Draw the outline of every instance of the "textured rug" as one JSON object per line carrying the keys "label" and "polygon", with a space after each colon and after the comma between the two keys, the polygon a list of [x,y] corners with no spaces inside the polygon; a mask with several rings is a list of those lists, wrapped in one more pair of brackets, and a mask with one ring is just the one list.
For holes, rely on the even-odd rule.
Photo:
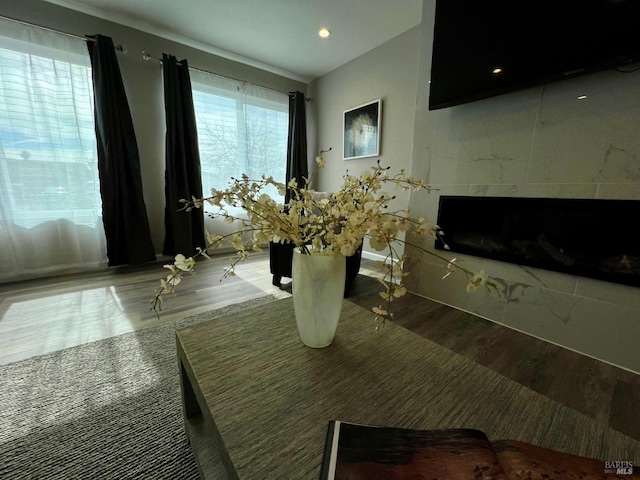
{"label": "textured rug", "polygon": [[184,432],[174,332],[180,328],[271,302],[275,297],[262,297],[251,301],[200,314],[178,321],[63,350],[0,367],[0,478],[5,479],[175,479],[186,480],[199,478],[197,466]]}

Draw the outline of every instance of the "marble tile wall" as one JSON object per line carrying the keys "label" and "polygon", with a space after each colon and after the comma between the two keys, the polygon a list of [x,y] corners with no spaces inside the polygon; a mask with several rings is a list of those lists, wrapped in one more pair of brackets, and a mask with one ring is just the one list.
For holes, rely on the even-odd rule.
{"label": "marble tile wall", "polygon": [[[424,0],[416,108],[412,173],[422,177],[439,190],[428,195],[412,194],[410,204],[412,212],[436,221],[439,194],[487,196],[640,199],[640,71],[627,73],[610,70],[454,107],[433,111],[427,109],[434,0]],[[561,273],[456,254],[462,264],[473,270],[483,269],[494,278],[500,294],[483,292],[466,294],[464,275],[453,275],[443,281],[444,265],[428,253],[409,248],[407,287],[413,292],[474,313],[532,335],[636,372],[640,372],[640,289]],[[427,240],[421,245],[434,254],[432,242]],[[602,225],[602,241],[606,243],[608,225]]]}

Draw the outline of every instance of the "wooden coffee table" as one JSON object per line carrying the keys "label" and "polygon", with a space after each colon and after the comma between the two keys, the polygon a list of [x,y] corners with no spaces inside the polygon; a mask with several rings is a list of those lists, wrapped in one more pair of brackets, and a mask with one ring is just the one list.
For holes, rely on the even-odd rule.
{"label": "wooden coffee table", "polygon": [[318,479],[328,421],[334,419],[352,422],[421,429],[472,428],[483,430],[491,439],[510,438],[580,455],[609,460],[625,460],[640,464],[640,443],[391,322],[375,333],[373,313],[345,300],[336,338],[330,347],[312,350],[302,344],[297,334],[291,298],[179,330],[176,334],[186,430],[203,478],[255,480],[274,479]]}

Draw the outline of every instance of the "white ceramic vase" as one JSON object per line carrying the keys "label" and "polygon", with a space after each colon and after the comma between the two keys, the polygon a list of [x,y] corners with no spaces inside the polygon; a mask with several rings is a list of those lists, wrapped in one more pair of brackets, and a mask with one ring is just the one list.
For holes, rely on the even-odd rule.
{"label": "white ceramic vase", "polygon": [[345,285],[346,269],[346,258],[342,255],[314,255],[302,254],[297,247],[293,253],[292,276],[292,290],[295,316],[300,338],[305,345],[315,348],[321,348],[330,345],[334,337],[340,316]]}

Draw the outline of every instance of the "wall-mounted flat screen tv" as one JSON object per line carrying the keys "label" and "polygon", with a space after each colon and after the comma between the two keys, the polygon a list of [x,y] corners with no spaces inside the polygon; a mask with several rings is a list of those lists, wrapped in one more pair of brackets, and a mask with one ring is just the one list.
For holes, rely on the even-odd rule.
{"label": "wall-mounted flat screen tv", "polygon": [[429,105],[431,110],[457,105],[608,68],[633,69],[640,60],[640,0],[436,0]]}

